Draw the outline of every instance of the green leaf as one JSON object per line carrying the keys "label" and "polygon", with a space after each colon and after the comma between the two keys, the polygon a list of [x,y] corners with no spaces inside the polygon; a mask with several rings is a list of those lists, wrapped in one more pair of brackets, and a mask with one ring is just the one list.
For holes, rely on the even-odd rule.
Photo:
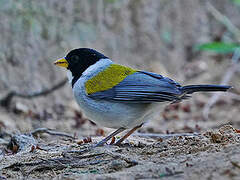
{"label": "green leaf", "polygon": [[240,0],[232,0],[232,2],[239,6],[240,6]]}
{"label": "green leaf", "polygon": [[106,3],[114,3],[118,0],[105,0]]}
{"label": "green leaf", "polygon": [[197,50],[204,51],[209,51],[217,53],[221,53],[223,54],[230,53],[234,52],[237,48],[240,48],[240,44],[232,43],[216,42],[209,42],[211,43],[206,43],[198,45],[194,48]]}

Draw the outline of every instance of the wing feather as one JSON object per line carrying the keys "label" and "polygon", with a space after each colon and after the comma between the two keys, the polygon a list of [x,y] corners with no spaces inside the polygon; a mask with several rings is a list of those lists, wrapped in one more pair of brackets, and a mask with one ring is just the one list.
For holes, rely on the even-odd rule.
{"label": "wing feather", "polygon": [[142,102],[140,103],[160,102],[171,101],[169,102],[175,101],[179,101],[187,96],[181,97],[182,93],[180,84],[170,79],[160,75],[153,73],[146,72],[142,71],[139,71],[132,74],[127,77],[121,82],[112,88],[104,91],[94,93],[89,95],[89,97],[98,100],[118,101],[120,102],[135,103]]}

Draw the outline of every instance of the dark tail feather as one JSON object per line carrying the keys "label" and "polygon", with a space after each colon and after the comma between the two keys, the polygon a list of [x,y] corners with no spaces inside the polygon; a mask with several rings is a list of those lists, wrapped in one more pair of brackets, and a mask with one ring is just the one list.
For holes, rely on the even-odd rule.
{"label": "dark tail feather", "polygon": [[208,91],[226,91],[231,88],[231,86],[223,85],[187,85],[189,86],[185,86],[181,87],[181,91],[182,90],[184,94],[192,94],[190,93],[205,91],[205,92]]}

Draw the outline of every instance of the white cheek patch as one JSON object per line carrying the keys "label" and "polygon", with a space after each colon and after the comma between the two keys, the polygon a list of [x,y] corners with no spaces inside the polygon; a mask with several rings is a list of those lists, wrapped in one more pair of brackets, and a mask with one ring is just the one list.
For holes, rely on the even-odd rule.
{"label": "white cheek patch", "polygon": [[71,85],[73,78],[72,72],[69,70],[67,70],[67,74],[68,80]]}

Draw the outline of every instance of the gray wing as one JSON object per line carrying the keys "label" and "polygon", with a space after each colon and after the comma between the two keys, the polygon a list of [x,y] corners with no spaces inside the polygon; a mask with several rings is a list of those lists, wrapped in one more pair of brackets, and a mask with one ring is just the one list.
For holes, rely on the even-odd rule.
{"label": "gray wing", "polygon": [[185,96],[181,97],[182,93],[180,84],[166,77],[157,74],[143,71],[139,71],[127,77],[121,82],[112,88],[111,89],[95,93],[88,95],[90,97],[97,100],[103,100],[123,102],[132,103],[136,103],[143,102],[141,103],[158,102],[172,101],[175,102],[187,97]]}

